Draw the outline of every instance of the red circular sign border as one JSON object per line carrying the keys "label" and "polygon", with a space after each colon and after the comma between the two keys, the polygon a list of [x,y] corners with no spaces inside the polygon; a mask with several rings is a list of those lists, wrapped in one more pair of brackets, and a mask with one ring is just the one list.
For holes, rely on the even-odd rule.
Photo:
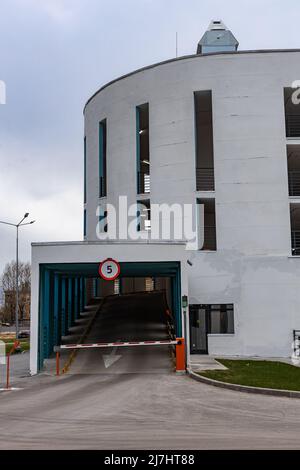
{"label": "red circular sign border", "polygon": [[[120,273],[120,265],[117,261],[112,258],[108,258],[106,259],[100,263],[98,272],[99,274],[104,280],[109,281],[113,281],[119,277]],[[111,261],[115,263],[117,267],[117,273],[113,276],[115,277],[106,277],[106,276],[102,274],[101,269],[104,263],[108,262],[106,261]]]}

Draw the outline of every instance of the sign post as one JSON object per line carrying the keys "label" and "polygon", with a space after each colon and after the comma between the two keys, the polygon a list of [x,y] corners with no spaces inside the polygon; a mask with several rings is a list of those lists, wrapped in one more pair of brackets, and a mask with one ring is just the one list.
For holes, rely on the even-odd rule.
{"label": "sign post", "polygon": [[99,268],[99,274],[103,279],[108,281],[112,281],[118,278],[120,274],[120,264],[115,260],[111,258],[107,258],[107,259],[101,262]]}

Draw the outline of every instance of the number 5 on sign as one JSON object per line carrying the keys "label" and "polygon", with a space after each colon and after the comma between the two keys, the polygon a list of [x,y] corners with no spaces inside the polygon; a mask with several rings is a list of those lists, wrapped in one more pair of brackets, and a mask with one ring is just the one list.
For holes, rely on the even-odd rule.
{"label": "number 5 on sign", "polygon": [[99,270],[99,275],[105,280],[112,280],[110,281],[117,279],[120,273],[120,266],[118,262],[110,258],[107,259],[100,263]]}

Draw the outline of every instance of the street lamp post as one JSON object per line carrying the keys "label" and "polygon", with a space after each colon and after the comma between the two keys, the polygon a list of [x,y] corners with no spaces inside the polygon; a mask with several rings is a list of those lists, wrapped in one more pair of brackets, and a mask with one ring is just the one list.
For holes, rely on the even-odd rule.
{"label": "street lamp post", "polygon": [[26,223],[27,222],[23,223],[26,218],[28,218],[29,214],[30,213],[25,213],[23,217],[19,223],[17,224],[10,223],[2,221],[0,221],[0,224],[3,224],[12,226],[16,228],[16,276],[15,280],[16,286],[16,295],[15,316],[16,340],[17,338],[18,340],[19,332],[19,245],[19,229],[21,226],[30,225],[34,223],[35,222],[34,220],[30,222]]}

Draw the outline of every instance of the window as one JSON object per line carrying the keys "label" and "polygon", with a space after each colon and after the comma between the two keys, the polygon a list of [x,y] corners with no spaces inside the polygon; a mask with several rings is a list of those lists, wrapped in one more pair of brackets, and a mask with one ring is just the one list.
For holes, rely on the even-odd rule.
{"label": "window", "polygon": [[209,334],[234,334],[234,323],[233,308],[233,304],[218,304],[216,305],[211,305],[207,306],[210,318],[210,323]]}
{"label": "window", "polygon": [[86,171],[86,140],[86,136],[84,139],[84,205],[87,201],[86,186],[86,176],[87,178]]}
{"label": "window", "polygon": [[296,145],[287,145],[287,155],[288,173],[289,195],[291,197],[300,197],[300,145]]}
{"label": "window", "polygon": [[151,213],[150,200],[140,200],[142,201],[137,201],[137,207],[138,205],[137,213],[138,223],[137,230],[140,231],[150,231],[151,229]]}
{"label": "window", "polygon": [[299,256],[300,254],[300,204],[296,203],[292,203],[291,205],[290,203],[290,212],[291,234],[292,255],[295,256]]}
{"label": "window", "polygon": [[84,210],[84,216],[83,227],[84,237],[86,237],[87,229],[87,223],[86,210]]}
{"label": "window", "polygon": [[296,88],[284,88],[284,100],[285,110],[286,132],[286,138],[300,138],[300,105],[293,99],[293,95],[295,92],[295,98],[299,100],[299,93]]}
{"label": "window", "polygon": [[203,246],[200,250],[209,251],[216,251],[217,247],[216,234],[216,226],[215,203],[215,199],[211,198],[207,199],[197,199],[197,203],[204,205],[204,241]]}
{"label": "window", "polygon": [[150,163],[149,140],[149,103],[144,103],[146,104],[141,105],[136,108],[136,125],[137,159],[137,193],[139,194],[150,193]]}
{"label": "window", "polygon": [[190,305],[189,309],[190,327],[190,346],[192,354],[208,354],[208,334],[234,334],[234,309],[233,304],[212,304],[210,305],[204,304],[198,305]]}
{"label": "window", "polygon": [[148,292],[152,292],[154,289],[154,278],[150,277],[146,277],[148,278],[145,278],[145,291]]}
{"label": "window", "polygon": [[107,233],[108,229],[108,225],[107,220],[108,212],[101,207],[99,218],[99,228],[101,233]]}
{"label": "window", "polygon": [[118,278],[114,280],[114,293],[115,295],[119,295],[120,293],[120,279]]}
{"label": "window", "polygon": [[192,326],[197,327],[198,323],[199,325],[198,317],[199,313],[207,316],[206,333],[211,334],[234,334],[234,321],[233,304],[209,304],[204,305],[200,304],[201,305],[190,305],[190,313],[193,314],[197,313],[198,315],[192,315]]}
{"label": "window", "polygon": [[214,161],[213,138],[212,104],[212,91],[199,91],[194,93],[195,120],[196,158],[196,187],[197,191],[214,191]]}
{"label": "window", "polygon": [[99,123],[99,197],[105,197],[107,194],[107,174],[106,176],[107,171],[106,167],[107,167],[106,161],[107,159],[107,127],[106,120],[104,120]]}

